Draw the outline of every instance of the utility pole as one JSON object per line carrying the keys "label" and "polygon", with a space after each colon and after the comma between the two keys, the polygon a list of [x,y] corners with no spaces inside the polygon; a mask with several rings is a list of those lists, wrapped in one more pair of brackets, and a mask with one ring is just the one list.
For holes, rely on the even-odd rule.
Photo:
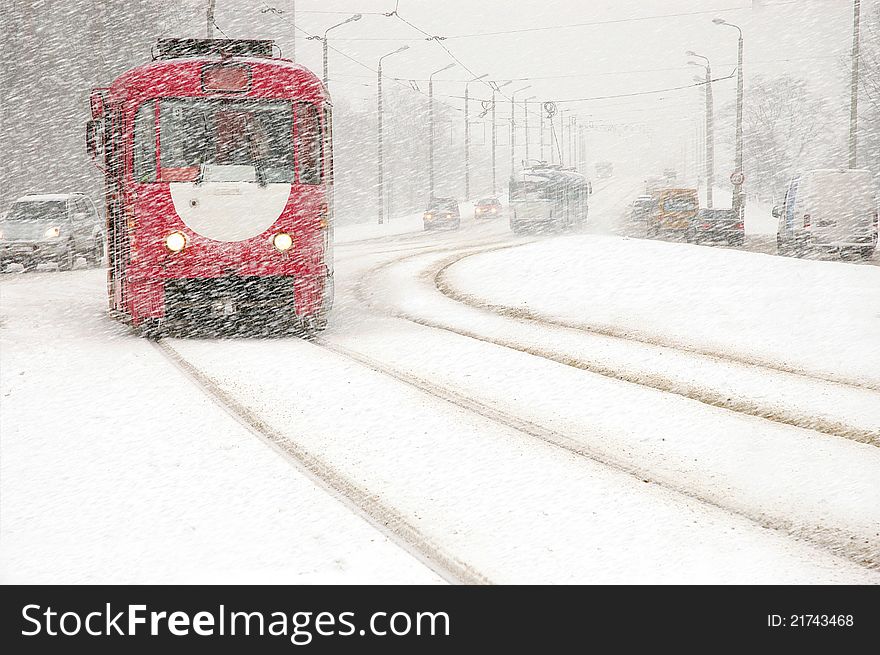
{"label": "utility pole", "polygon": [[565,163],[565,147],[566,143],[565,138],[565,114],[566,110],[561,109],[559,112],[560,120],[560,132],[557,144],[559,151],[559,163],[564,169]]}
{"label": "utility pole", "polygon": [[515,173],[515,135],[516,131],[515,118],[515,105],[514,101],[515,93],[511,94],[510,136],[510,178],[514,177]]}
{"label": "utility pole", "polygon": [[852,169],[857,168],[857,141],[858,119],[857,113],[858,107],[859,65],[860,52],[859,48],[860,34],[860,0],[854,0],[853,44],[852,51],[851,105],[850,114],[849,147],[849,167]]}
{"label": "utility pole", "polygon": [[531,96],[524,101],[524,115],[525,147],[525,157],[526,165],[529,166],[529,139],[528,116],[528,105],[530,100],[532,100],[537,96]]}
{"label": "utility pole", "polygon": [[429,75],[429,122],[430,126],[429,143],[429,202],[433,201],[435,185],[434,166],[435,138],[434,104],[433,95],[433,76],[450,68],[456,65],[451,63],[446,66],[434,72]]}
{"label": "utility pole", "polygon": [[586,174],[586,163],[585,159],[586,155],[586,127],[581,125],[578,129],[579,133],[578,145],[579,155],[579,168],[581,172]]}
{"label": "utility pole", "polygon": [[545,145],[544,128],[544,113],[543,106],[539,104],[539,129],[540,161],[546,161],[544,155]]}
{"label": "utility pole", "polygon": [[383,105],[382,72],[382,63],[383,59],[408,49],[409,45],[404,45],[394,51],[380,57],[378,63],[377,77],[378,131],[378,140],[377,157],[378,165],[377,176],[378,224],[383,224],[384,220],[384,207],[385,203],[384,186],[384,151],[383,128],[383,117],[384,109]]}
{"label": "utility pole", "polygon": [[713,208],[714,170],[714,108],[710,66],[707,65],[706,80],[707,142],[707,208]]}
{"label": "utility pole", "polygon": [[323,82],[325,87],[329,88],[328,61],[328,44],[327,35],[329,31],[347,23],[357,21],[362,18],[362,14],[355,14],[343,21],[326,29],[323,37],[318,36],[316,35],[307,37],[307,39],[314,40],[318,40],[322,41],[323,51]]}
{"label": "utility pole", "polygon": [[465,148],[464,152],[465,156],[465,200],[470,199],[470,133],[469,110],[469,82],[479,80],[484,78],[489,74],[486,73],[466,82],[464,98]]}
{"label": "utility pole", "polygon": [[208,0],[208,4],[206,18],[206,38],[213,39],[214,21],[215,23],[214,17],[216,0]]}
{"label": "utility pole", "polygon": [[496,159],[497,137],[496,114],[496,94],[501,87],[509,85],[512,81],[507,81],[500,85],[495,81],[491,82],[492,88],[491,113],[492,117],[492,129],[491,133],[492,141],[492,152],[491,156],[492,164],[492,195],[496,197],[497,193]]}
{"label": "utility pole", "polygon": [[492,196],[497,196],[496,163],[497,131],[496,130],[496,97],[497,85],[493,83],[493,87],[491,105],[491,123],[492,121],[491,138],[492,143],[491,152],[492,174]]}
{"label": "utility pole", "polygon": [[[709,59],[692,51],[687,51],[687,55],[700,58],[706,61],[705,65],[692,61],[687,63],[705,68],[705,80],[706,118],[706,169],[707,185],[706,198],[707,208],[713,208],[714,166],[714,131],[712,81],[711,70]],[[696,82],[700,82],[700,78],[694,78]]]}
{"label": "utility pole", "polygon": [[745,205],[745,194],[743,188],[743,103],[744,97],[743,74],[743,34],[741,28],[722,19],[716,18],[712,22],[719,25],[726,25],[737,29],[738,33],[737,95],[735,145],[735,172],[738,176],[733,188],[732,207],[741,223],[744,219]]}
{"label": "utility pole", "polygon": [[510,106],[511,110],[510,123],[510,176],[512,179],[515,175],[515,143],[516,145],[515,136],[516,132],[515,115],[515,96],[522,91],[529,89],[531,84],[511,92],[511,102]]}

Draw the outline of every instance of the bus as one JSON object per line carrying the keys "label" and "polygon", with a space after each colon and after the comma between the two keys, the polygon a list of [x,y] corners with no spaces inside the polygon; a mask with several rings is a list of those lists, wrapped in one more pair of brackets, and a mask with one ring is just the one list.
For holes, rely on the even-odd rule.
{"label": "bus", "polygon": [[591,184],[587,177],[571,169],[563,169],[560,165],[540,164],[522,169],[518,177],[511,178],[509,194],[510,228],[515,233],[521,233],[529,229],[542,229],[558,232],[585,227],[588,215],[588,198],[592,191]]}
{"label": "bus", "polygon": [[687,236],[692,223],[696,216],[699,209],[699,203],[697,190],[692,188],[662,188],[654,191],[651,195],[653,202],[653,208],[648,216],[646,231],[648,236],[657,236],[661,234],[676,234],[682,236]]}

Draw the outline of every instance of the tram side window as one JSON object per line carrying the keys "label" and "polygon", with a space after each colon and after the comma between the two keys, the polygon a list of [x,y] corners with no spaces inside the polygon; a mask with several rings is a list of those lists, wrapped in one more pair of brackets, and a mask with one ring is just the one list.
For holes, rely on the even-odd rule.
{"label": "tram side window", "polygon": [[320,184],[322,180],[322,139],[321,128],[318,110],[315,106],[307,103],[297,103],[296,108],[296,146],[298,165],[298,180],[300,184]]}
{"label": "tram side window", "polygon": [[156,181],[156,145],[155,122],[155,107],[153,101],[148,101],[139,108],[135,116],[134,127],[133,174],[135,181],[145,183]]}

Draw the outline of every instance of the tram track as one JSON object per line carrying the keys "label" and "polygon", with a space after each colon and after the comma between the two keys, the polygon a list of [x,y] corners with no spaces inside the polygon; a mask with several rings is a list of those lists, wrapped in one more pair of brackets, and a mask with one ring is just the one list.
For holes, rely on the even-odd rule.
{"label": "tram track", "polygon": [[[812,545],[871,570],[880,569],[880,539],[841,528],[792,520],[783,514],[766,512],[757,507],[740,506],[734,501],[652,471],[649,467],[585,442],[582,437],[509,413],[471,395],[467,390],[435,382],[322,336],[311,344],[416,389],[421,393],[575,456],[609,468],[672,493]],[[561,353],[541,350],[464,330],[381,304],[369,297],[368,289],[376,277],[385,270],[421,256],[446,252],[450,255],[421,274],[422,281],[432,284],[437,292],[452,300],[475,309],[556,329],[575,329],[536,317],[506,316],[503,308],[486,307],[484,303],[452,297],[443,286],[443,275],[451,265],[469,256],[524,245],[532,240],[492,234],[468,243],[450,242],[427,244],[414,254],[411,248],[366,253],[362,256],[395,255],[393,259],[371,267],[353,286],[355,297],[374,314],[402,319],[415,324],[444,331],[663,392],[675,394],[738,413],[877,445],[876,435],[859,434],[851,428],[806,417],[786,416],[775,411],[773,415],[753,406],[739,406],[719,396],[714,403],[706,394],[686,393],[667,380],[627,376],[613,369],[604,369]],[[389,538],[450,583],[487,584],[492,581],[468,564],[445,550],[396,509],[380,501],[379,497],[297,443],[295,435],[287,435],[274,428],[164,341],[156,344],[157,349],[229,414],[261,440],[265,441]],[[667,347],[695,356],[712,357],[724,363],[728,358],[625,336],[601,334],[654,347]],[[826,383],[848,385],[837,380],[830,381],[798,371],[794,374]],[[792,374],[788,371],[748,361],[747,365],[765,368],[772,372]],[[347,253],[346,259],[361,258],[361,254]]]}
{"label": "tram track", "polygon": [[377,495],[353,481],[320,457],[301,446],[293,437],[280,432],[225,390],[209,375],[190,362],[165,340],[151,342],[159,354],[196,385],[214,403],[252,434],[274,449],[291,464],[305,473],[328,492],[364,519],[392,542],[411,554],[450,584],[480,585],[492,583],[488,578],[435,543],[401,513],[381,501]]}
{"label": "tram track", "polygon": [[448,281],[448,271],[451,267],[470,256],[490,253],[503,248],[489,248],[476,253],[466,253],[458,257],[450,257],[433,274],[434,285],[443,295],[462,304],[510,318],[527,321],[547,326],[564,328],[612,338],[694,354],[714,359],[803,377],[822,382],[880,392],[880,385],[860,380],[854,380],[839,376],[810,372],[778,362],[764,361],[684,344],[654,335],[650,336],[606,326],[565,320],[552,317],[524,308],[513,307],[485,302],[477,297],[459,290]]}
{"label": "tram track", "polygon": [[[703,404],[774,422],[880,447],[880,431],[821,416],[794,411],[779,404],[759,402],[755,399],[743,398],[722,388],[714,389],[679,380],[655,371],[646,371],[593,360],[551,347],[527,344],[522,340],[494,336],[394,307],[379,305],[368,296],[369,281],[388,269],[415,258],[453,248],[438,248],[382,263],[370,270],[356,287],[356,293],[360,301],[379,313],[393,316],[416,324],[528,354],[591,373],[690,399]],[[445,278],[445,272],[454,264],[468,257],[524,245],[527,241],[507,243],[463,246],[468,251],[454,253],[422,272],[422,281],[431,284],[446,298],[478,311],[485,311],[516,323],[536,325],[552,330],[563,330],[591,335],[684,355],[704,363],[740,367],[772,375],[794,376],[807,382],[816,382],[846,391],[851,390],[860,393],[872,393],[880,390],[874,385],[815,374],[790,367],[778,366],[630,334],[544,318],[529,311],[486,303],[452,287]]]}
{"label": "tram track", "polygon": [[[551,447],[655,486],[691,502],[715,509],[814,546],[870,570],[880,569],[880,544],[877,540],[836,528],[803,525],[782,517],[738,507],[695,489],[655,475],[648,467],[643,467],[584,442],[576,436],[503,411],[471,396],[467,392],[433,382],[425,378],[384,363],[375,358],[319,336],[310,344],[410,387],[428,396],[541,442]],[[297,443],[295,436],[281,432],[226,390],[207,373],[189,361],[164,339],[153,343],[158,352],[205,393],[208,398],[256,437],[274,449],[299,470],[303,471],[332,495],[366,520],[394,543],[411,554],[449,583],[473,585],[492,584],[491,580],[466,562],[445,550],[396,509],[381,501],[377,494],[357,483],[330,464]]]}
{"label": "tram track", "polygon": [[373,357],[323,338],[317,338],[316,345],[405,384],[431,397],[487,419],[503,427],[508,428],[575,456],[586,459],[629,476],[647,484],[652,484],[685,498],[752,522],[764,528],[771,529],[814,545],[870,569],[880,568],[880,539],[866,540],[863,536],[846,532],[836,528],[823,528],[817,525],[806,527],[780,517],[743,509],[681,484],[659,478],[647,467],[639,466],[622,457],[616,457],[601,449],[587,444],[576,436],[544,426],[532,420],[512,415],[474,398],[466,392],[433,382],[425,378],[383,363]]}
{"label": "tram track", "polygon": [[[837,527],[811,525],[753,507],[738,506],[734,501],[652,471],[650,467],[614,454],[599,446],[584,442],[583,435],[552,428],[525,417],[513,415],[471,395],[466,390],[440,384],[372,357],[322,336],[311,342],[314,347],[323,349],[404,384],[426,395],[572,455],[603,466],[682,497],[810,544],[868,569],[880,569],[880,542],[876,536],[867,536]],[[448,552],[399,511],[380,500],[378,496],[296,442],[296,436],[283,433],[229,393],[206,373],[188,361],[165,340],[154,344],[157,350],[206,393],[214,402],[256,436],[272,447],[399,546],[416,557],[447,582],[465,584],[491,584],[490,580],[468,563]],[[443,261],[493,249],[516,247],[525,241],[511,243],[508,239],[492,243],[438,244],[433,252],[458,251]],[[376,308],[364,294],[364,287],[377,272],[425,253],[410,254],[376,266],[355,285],[356,296],[375,312],[387,316],[387,312]],[[442,326],[431,325],[417,317],[395,314],[399,318],[427,327],[433,327],[486,343],[487,339]],[[431,280],[437,273],[432,270],[425,276]],[[462,255],[461,248],[469,248],[471,252]]]}
{"label": "tram track", "polygon": [[[319,338],[319,345],[416,388],[433,397],[438,398],[567,451],[698,501],[752,521],[765,528],[777,530],[797,539],[803,539],[869,568],[880,568],[880,535],[869,538],[816,525],[806,528],[782,517],[745,509],[669,480],[661,481],[648,469],[616,457],[601,449],[585,444],[580,439],[520,417],[512,416],[470,396],[384,364],[364,354]],[[439,322],[375,302],[369,295],[372,280],[384,270],[429,253],[421,252],[375,265],[355,286],[356,297],[376,315],[388,316],[505,348],[640,386],[680,396],[739,414],[880,447],[880,436],[875,432],[813,416],[802,415],[776,407],[766,407],[746,402],[735,402],[729,395],[683,388],[673,381],[656,377],[628,376],[615,369],[598,367],[563,353],[532,348],[512,340],[502,340]],[[772,374],[796,375],[807,380],[865,391],[864,385],[851,385],[838,380],[830,380],[801,371],[796,372],[696,351],[688,348],[671,348],[689,355],[766,370]],[[468,256],[515,247],[525,242],[506,242],[487,245],[475,244],[437,248],[433,253],[468,248],[466,253],[457,252],[442,260],[439,269],[432,267],[422,273],[423,281],[432,281],[451,264]],[[662,345],[638,339],[625,339],[648,346],[669,348]],[[473,309],[485,309],[480,303]]]}

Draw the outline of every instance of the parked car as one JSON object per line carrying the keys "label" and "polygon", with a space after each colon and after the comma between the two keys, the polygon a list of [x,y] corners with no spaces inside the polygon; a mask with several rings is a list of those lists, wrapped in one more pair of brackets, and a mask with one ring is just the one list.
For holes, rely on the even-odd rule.
{"label": "parked car", "polygon": [[91,200],[83,193],[27,195],[16,200],[0,223],[0,270],[10,263],[21,263],[27,271],[33,269],[40,263],[56,263],[60,271],[72,269],[78,256],[84,256],[90,264],[98,265],[102,262],[104,253],[104,240],[103,225]]}
{"label": "parked car", "polygon": [[700,209],[692,220],[688,233],[688,241],[694,243],[723,241],[730,245],[737,246],[742,246],[744,242],[744,224],[739,218],[735,209]]}
{"label": "parked car", "polygon": [[841,254],[850,252],[869,259],[872,255],[878,242],[878,199],[872,174],[869,170],[847,169],[818,169],[805,172],[791,179],[782,205],[773,208],[773,216],[778,219],[777,236],[777,254],[803,256],[809,250],[834,251]]}
{"label": "parked car", "polygon": [[636,223],[646,223],[653,208],[654,201],[651,195],[640,195],[632,203],[630,207],[630,221]]}
{"label": "parked car", "polygon": [[474,219],[489,218],[499,218],[502,214],[502,206],[500,200],[497,198],[492,197],[479,200],[474,206]]}
{"label": "parked car", "polygon": [[455,199],[449,198],[434,198],[429,203],[424,213],[423,217],[424,229],[429,230],[438,227],[444,227],[457,230],[460,226],[460,215],[458,203]]}

